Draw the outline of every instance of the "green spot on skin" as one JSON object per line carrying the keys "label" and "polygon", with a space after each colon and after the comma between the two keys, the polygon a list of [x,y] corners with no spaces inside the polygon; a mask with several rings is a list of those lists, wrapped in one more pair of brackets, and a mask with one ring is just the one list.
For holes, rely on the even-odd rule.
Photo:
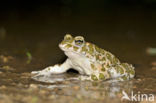
{"label": "green spot on skin", "polygon": [[64,47],[69,48],[73,46],[70,44],[68,44]]}
{"label": "green spot on skin", "polygon": [[83,46],[81,50],[81,52],[85,51],[86,53],[87,50],[85,46]]}
{"label": "green spot on skin", "polygon": [[103,71],[104,73],[105,69],[103,66],[101,70],[102,71]]}
{"label": "green spot on skin", "polygon": [[95,70],[96,69],[94,64],[90,64],[92,69]]}
{"label": "green spot on skin", "polygon": [[112,63],[112,59],[110,54],[108,52],[106,55],[109,61]]}
{"label": "green spot on skin", "polygon": [[124,72],[123,68],[120,68],[119,70],[120,74],[123,74]]}
{"label": "green spot on skin", "polygon": [[115,56],[113,59],[113,63],[115,64],[119,63],[119,61]]}
{"label": "green spot on skin", "polygon": [[95,47],[96,51],[99,52],[100,52],[100,50],[96,45]]}
{"label": "green spot on skin", "polygon": [[120,67],[119,70],[120,74],[123,74],[124,72],[123,68]]}
{"label": "green spot on skin", "polygon": [[88,48],[89,46],[89,50],[93,51],[94,49],[93,50],[93,45],[89,44]]}
{"label": "green spot on skin", "polygon": [[110,71],[109,73],[108,71],[108,77],[112,76],[111,75]]}
{"label": "green spot on skin", "polygon": [[73,39],[66,39],[61,42],[62,45],[67,44],[69,43],[70,45],[73,41]]}
{"label": "green spot on skin", "polygon": [[106,68],[110,68],[111,67],[108,63],[106,66]]}
{"label": "green spot on skin", "polygon": [[66,43],[64,40],[60,43],[63,45]]}
{"label": "green spot on skin", "polygon": [[67,37],[67,38],[64,39],[66,40],[71,40],[71,37]]}
{"label": "green spot on skin", "polygon": [[96,60],[102,61],[106,61],[104,59],[106,58],[101,57],[103,56],[99,54],[97,55],[96,56]]}
{"label": "green spot on skin", "polygon": [[92,52],[94,51],[90,50],[87,52],[91,55],[94,53]]}
{"label": "green spot on skin", "polygon": [[75,46],[73,47],[74,51],[77,51],[79,48]]}
{"label": "green spot on skin", "polygon": [[116,67],[117,72],[121,74],[125,73],[124,72],[123,68],[118,65]]}
{"label": "green spot on skin", "polygon": [[127,63],[122,63],[122,65],[126,70],[126,72],[130,74],[135,75],[135,72],[132,66],[133,65],[131,65]]}
{"label": "green spot on skin", "polygon": [[129,68],[129,65],[126,63],[122,63],[121,65],[125,68]]}
{"label": "green spot on skin", "polygon": [[91,78],[92,80],[97,81],[98,79],[95,74],[94,76],[92,73]]}
{"label": "green spot on skin", "polygon": [[68,43],[72,43],[74,41],[72,40],[68,40]]}
{"label": "green spot on skin", "polygon": [[130,73],[131,75],[135,75],[135,71],[132,69],[131,68]]}
{"label": "green spot on skin", "polygon": [[99,60],[99,55],[96,55],[96,60]]}
{"label": "green spot on skin", "polygon": [[99,48],[100,53],[104,53],[104,50],[100,48],[100,50]]}
{"label": "green spot on skin", "polygon": [[86,57],[89,58],[88,54]]}
{"label": "green spot on skin", "polygon": [[106,61],[106,58],[104,57],[101,58],[103,59],[101,60]]}
{"label": "green spot on skin", "polygon": [[100,73],[99,75],[99,79],[104,80],[105,80],[105,78],[104,74]]}
{"label": "green spot on skin", "polygon": [[88,53],[91,55],[93,55],[94,51],[93,45],[91,44],[88,45],[89,49]]}

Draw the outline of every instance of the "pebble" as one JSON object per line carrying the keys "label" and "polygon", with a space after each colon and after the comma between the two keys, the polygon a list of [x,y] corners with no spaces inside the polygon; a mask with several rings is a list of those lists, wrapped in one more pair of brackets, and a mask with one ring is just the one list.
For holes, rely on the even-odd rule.
{"label": "pebble", "polygon": [[0,86],[0,89],[6,89],[6,87],[7,86],[4,85]]}
{"label": "pebble", "polygon": [[156,61],[155,61],[151,63],[152,66],[156,66]]}
{"label": "pebble", "polygon": [[78,86],[74,86],[73,89],[75,90],[79,90],[81,88]]}
{"label": "pebble", "polygon": [[35,84],[30,84],[30,86],[29,87],[33,89],[38,89],[38,86]]}

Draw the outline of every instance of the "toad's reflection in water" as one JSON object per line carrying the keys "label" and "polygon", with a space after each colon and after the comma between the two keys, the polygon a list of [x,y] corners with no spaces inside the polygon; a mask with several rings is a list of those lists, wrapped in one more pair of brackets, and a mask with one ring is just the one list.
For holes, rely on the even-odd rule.
{"label": "toad's reflection in water", "polygon": [[[60,96],[71,96],[75,97],[76,96],[80,96],[82,98],[90,98],[100,100],[105,100],[111,101],[109,100],[121,101],[123,95],[123,91],[129,94],[133,91],[133,80],[129,81],[119,82],[112,82],[108,80],[108,81],[99,82],[85,81],[78,80],[74,79],[75,77],[71,77],[70,78],[68,74],[63,74],[59,75],[54,75],[47,77],[44,76],[36,78],[34,79],[42,82],[46,82],[53,83],[52,85],[39,85],[40,88],[47,88],[53,90],[52,93],[53,94]],[[56,90],[54,89],[60,90],[58,91],[54,91]]]}

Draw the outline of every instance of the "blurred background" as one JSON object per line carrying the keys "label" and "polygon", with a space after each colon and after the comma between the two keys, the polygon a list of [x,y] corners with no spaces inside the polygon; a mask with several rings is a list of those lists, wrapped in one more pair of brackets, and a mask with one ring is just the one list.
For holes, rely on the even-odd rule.
{"label": "blurred background", "polygon": [[[156,0],[0,0],[0,92],[0,103],[46,103],[57,102],[62,103],[66,102],[71,103],[89,103],[103,103],[104,101],[108,101],[108,103],[121,103],[122,90],[129,94],[133,91],[139,95],[144,93],[151,94],[156,94],[156,27]],[[63,62],[66,58],[63,52],[59,49],[58,45],[62,40],[66,33],[70,33],[74,36],[80,35],[84,37],[86,41],[91,42],[115,55],[122,62],[126,62],[133,65],[135,67],[136,75],[131,81],[122,82],[116,85],[116,84],[103,81],[96,83],[88,81],[83,82],[70,79],[77,76],[74,71],[58,75],[52,75],[52,77],[46,78],[37,78],[39,82],[31,79],[31,71],[41,70],[48,66]],[[51,82],[49,81],[63,80],[59,82]],[[120,100],[114,102],[112,96],[116,100]],[[146,103],[142,101],[141,103]]]}
{"label": "blurred background", "polygon": [[0,1],[0,48],[1,46],[0,52],[5,53],[9,53],[17,56],[22,55],[28,50],[37,60],[41,59],[45,64],[42,68],[46,65],[51,65],[57,63],[64,54],[59,50],[58,45],[61,40],[66,33],[70,33],[74,36],[81,35],[85,37],[86,41],[92,42],[100,47],[110,51],[119,57],[124,61],[129,61],[133,63],[134,59],[138,58],[140,62],[140,58],[147,59],[145,55],[146,48],[151,47],[155,47],[156,41],[155,42],[156,34],[156,1],[154,0],[21,0],[7,0],[3,1]]}

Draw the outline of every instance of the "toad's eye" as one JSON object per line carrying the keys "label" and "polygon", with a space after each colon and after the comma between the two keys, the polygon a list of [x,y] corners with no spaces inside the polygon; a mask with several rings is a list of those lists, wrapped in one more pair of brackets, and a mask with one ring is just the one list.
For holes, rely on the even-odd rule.
{"label": "toad's eye", "polygon": [[85,42],[82,40],[75,40],[75,44],[79,46],[83,44]]}
{"label": "toad's eye", "polygon": [[85,42],[83,37],[81,36],[76,36],[75,39],[75,45],[80,46],[83,44],[85,43],[83,42]]}

